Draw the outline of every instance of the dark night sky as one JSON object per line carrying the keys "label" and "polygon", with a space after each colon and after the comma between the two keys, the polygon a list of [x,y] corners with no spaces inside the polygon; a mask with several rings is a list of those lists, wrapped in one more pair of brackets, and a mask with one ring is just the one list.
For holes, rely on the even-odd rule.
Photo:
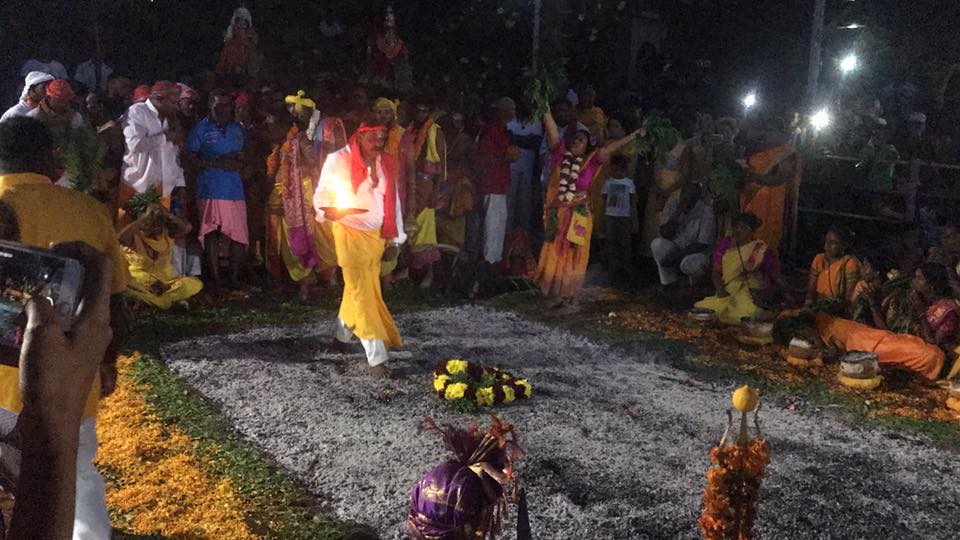
{"label": "dark night sky", "polygon": [[[743,88],[755,85],[785,104],[798,99],[804,86],[813,0],[645,0],[641,5],[658,7],[670,25],[670,47],[680,59],[706,57],[714,62],[720,106],[733,101]],[[947,61],[960,61],[960,37],[954,24],[960,21],[960,2],[953,0],[828,0],[828,19],[845,23],[840,14],[849,9],[852,18],[869,25],[865,32],[828,31],[824,53],[825,73],[835,57],[860,39],[866,64],[863,79],[870,84],[909,77],[924,85]],[[174,77],[182,70],[211,66],[223,31],[237,2],[178,0],[99,0],[107,62],[135,78]],[[91,48],[89,0],[5,0],[0,3],[0,66],[13,74],[27,57],[56,55],[69,64],[79,62]],[[264,42],[276,46],[295,28],[302,28],[307,36],[321,2],[301,0],[247,0]],[[404,36],[422,60],[426,51],[417,50],[418,34],[433,18],[430,14],[449,11],[460,5],[477,4],[478,0],[398,0],[396,4]],[[347,25],[361,22],[365,5],[382,5],[379,1],[349,2],[327,2],[341,5]],[[499,4],[531,4],[517,0],[479,0],[482,9],[494,11]],[[489,46],[492,53],[516,59],[518,52]],[[488,44],[498,43],[497,30],[492,28]],[[585,0],[567,0],[575,8]],[[614,51],[627,51],[627,47],[614,44]]]}

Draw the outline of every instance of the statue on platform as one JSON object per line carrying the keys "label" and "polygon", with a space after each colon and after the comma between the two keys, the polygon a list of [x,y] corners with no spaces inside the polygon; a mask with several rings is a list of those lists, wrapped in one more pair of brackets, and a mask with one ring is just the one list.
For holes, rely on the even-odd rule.
{"label": "statue on platform", "polygon": [[403,40],[400,38],[396,23],[396,18],[392,6],[388,5],[386,11],[382,27],[369,41],[367,49],[368,74],[373,84],[402,93],[409,91],[412,85],[412,71],[409,61],[409,53]]}

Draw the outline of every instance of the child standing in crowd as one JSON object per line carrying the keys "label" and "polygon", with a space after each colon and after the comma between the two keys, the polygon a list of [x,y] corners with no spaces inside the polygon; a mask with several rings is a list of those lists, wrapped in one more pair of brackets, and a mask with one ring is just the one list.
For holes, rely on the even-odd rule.
{"label": "child standing in crowd", "polygon": [[627,176],[628,159],[624,156],[619,154],[613,156],[609,164],[610,177],[603,184],[602,191],[605,201],[606,263],[611,283],[630,283],[631,276],[632,251],[631,247],[632,213],[636,204],[636,188],[633,180]]}

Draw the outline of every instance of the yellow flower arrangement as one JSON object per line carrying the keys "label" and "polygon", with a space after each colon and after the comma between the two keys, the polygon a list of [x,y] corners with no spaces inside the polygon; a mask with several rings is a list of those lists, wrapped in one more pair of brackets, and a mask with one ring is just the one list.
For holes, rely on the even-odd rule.
{"label": "yellow flower arrangement", "polygon": [[463,398],[467,389],[468,385],[464,383],[455,383],[447,386],[444,393],[445,399],[450,400],[458,399]]}
{"label": "yellow flower arrangement", "polygon": [[510,403],[519,399],[526,399],[532,396],[532,385],[525,379],[518,379],[508,372],[459,359],[453,359],[439,364],[433,374],[433,387],[440,397],[448,401],[466,400],[480,406],[489,406],[501,403]]}
{"label": "yellow flower arrangement", "polygon": [[446,361],[446,370],[449,374],[453,374],[462,373],[466,372],[468,365],[467,361],[456,359]]}
{"label": "yellow flower arrangement", "polygon": [[482,387],[476,390],[476,396],[477,404],[483,406],[489,406],[493,404],[495,399],[493,389],[490,387]]}
{"label": "yellow flower arrangement", "polygon": [[107,487],[107,502],[114,514],[125,516],[124,526],[133,533],[171,537],[257,539],[244,520],[244,506],[231,481],[225,478],[213,478],[195,457],[193,451],[196,443],[176,427],[163,425],[150,410],[128,373],[134,357],[120,357],[118,364],[119,376],[116,391],[102,403],[97,422],[100,442],[97,464],[116,473],[116,480]]}
{"label": "yellow flower arrangement", "polygon": [[449,375],[444,374],[434,377],[434,387],[437,392],[443,391],[447,383],[450,379]]}

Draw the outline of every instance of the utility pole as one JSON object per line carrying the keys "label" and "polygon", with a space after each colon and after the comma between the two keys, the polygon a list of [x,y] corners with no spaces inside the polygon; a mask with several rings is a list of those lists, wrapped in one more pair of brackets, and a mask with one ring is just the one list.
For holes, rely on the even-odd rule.
{"label": "utility pole", "polygon": [[542,7],[542,0],[534,0],[533,38],[531,66],[534,71],[537,69],[540,44],[541,13]]}
{"label": "utility pole", "polygon": [[809,109],[815,105],[815,101],[819,92],[819,79],[821,68],[822,42],[823,38],[826,4],[826,0],[814,0],[814,11],[810,45],[807,88],[805,106]]}

